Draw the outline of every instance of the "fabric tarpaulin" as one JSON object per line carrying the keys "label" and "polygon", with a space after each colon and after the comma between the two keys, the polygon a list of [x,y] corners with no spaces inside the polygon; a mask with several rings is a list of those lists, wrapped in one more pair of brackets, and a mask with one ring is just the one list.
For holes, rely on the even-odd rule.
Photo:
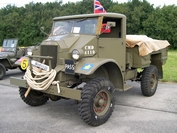
{"label": "fabric tarpaulin", "polygon": [[145,35],[126,35],[126,46],[132,48],[136,46],[137,44],[139,48],[139,52],[140,56],[144,56],[149,54],[150,53],[154,51],[157,51],[164,48],[168,47],[170,45],[168,41],[166,40],[159,40],[153,39],[149,37],[148,37]]}

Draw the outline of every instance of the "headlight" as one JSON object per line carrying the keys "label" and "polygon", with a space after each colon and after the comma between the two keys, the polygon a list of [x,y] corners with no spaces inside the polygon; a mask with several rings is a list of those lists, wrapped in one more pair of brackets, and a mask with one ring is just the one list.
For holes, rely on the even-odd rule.
{"label": "headlight", "polygon": [[84,53],[82,49],[74,49],[72,52],[72,58],[75,60],[81,59],[84,55]]}
{"label": "headlight", "polygon": [[27,52],[27,55],[32,55],[32,52]]}
{"label": "headlight", "polygon": [[33,47],[34,46],[27,48],[27,55],[32,55]]}

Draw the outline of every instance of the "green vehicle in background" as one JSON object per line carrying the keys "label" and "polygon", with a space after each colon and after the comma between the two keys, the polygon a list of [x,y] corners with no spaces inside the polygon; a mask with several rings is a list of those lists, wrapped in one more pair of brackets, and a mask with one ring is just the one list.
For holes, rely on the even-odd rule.
{"label": "green vehicle in background", "polygon": [[162,65],[164,65],[167,59],[167,54],[169,43],[166,41],[155,40],[143,35],[138,36],[130,35],[126,35],[126,18],[123,14],[113,13],[103,13],[99,14],[90,14],[56,17],[53,20],[53,24],[52,31],[48,38],[41,43],[37,50],[31,52],[21,64],[25,67],[29,66],[23,78],[10,77],[10,83],[19,86],[20,96],[25,103],[31,106],[37,106],[45,104],[50,98],[53,102],[62,99],[75,99],[79,105],[79,113],[84,122],[92,126],[98,126],[106,122],[111,115],[114,109],[116,99],[115,95],[115,91],[125,91],[133,87],[125,83],[127,80],[136,81],[140,81],[141,85],[142,94],[146,96],[151,96],[155,94],[158,83],[158,79],[163,77]]}
{"label": "green vehicle in background", "polygon": [[21,65],[16,65],[15,62],[23,56],[25,55],[25,48],[19,48],[18,45],[18,39],[14,38],[15,39],[4,39],[1,50],[0,55],[0,80],[2,80],[3,79],[5,75],[7,70],[10,69],[15,69],[19,67],[21,71],[22,70],[23,71],[20,66]]}

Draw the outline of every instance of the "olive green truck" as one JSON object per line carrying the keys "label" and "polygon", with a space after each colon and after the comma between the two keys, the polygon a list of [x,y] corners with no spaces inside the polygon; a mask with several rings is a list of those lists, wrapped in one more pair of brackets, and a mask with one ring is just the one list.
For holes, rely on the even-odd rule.
{"label": "olive green truck", "polygon": [[140,81],[142,94],[146,96],[152,96],[156,91],[159,79],[163,78],[163,72],[162,65],[164,65],[167,59],[167,53],[169,44],[168,41],[156,40],[143,35],[126,35],[126,18],[124,15],[116,13],[103,13],[99,14],[89,14],[68,16],[56,17],[53,20],[53,26],[49,37],[45,40],[25,57],[21,63],[23,69],[27,68],[25,75],[21,78],[11,77],[10,80],[11,84],[19,86],[19,92],[22,99],[26,104],[33,106],[37,106],[45,104],[50,98],[53,102],[62,99],[74,99],[79,104],[79,114],[85,123],[92,126],[98,126],[106,122],[113,112],[116,98],[115,91],[125,91],[133,87],[125,83],[127,80],[136,81]]}

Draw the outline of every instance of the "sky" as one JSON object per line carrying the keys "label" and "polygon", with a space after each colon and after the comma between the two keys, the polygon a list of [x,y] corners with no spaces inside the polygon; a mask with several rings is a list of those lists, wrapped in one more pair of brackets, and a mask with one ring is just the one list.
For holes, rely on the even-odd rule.
{"label": "sky", "polygon": [[[35,3],[39,2],[43,3],[50,2],[61,1],[59,0],[14,0],[12,3],[12,0],[0,0],[0,8],[4,7],[8,4],[13,4],[14,6],[14,4],[18,7],[24,6],[24,5],[29,3],[33,1]],[[177,0],[147,0],[150,4],[154,4],[154,7],[161,6],[162,8],[164,4],[166,5],[170,5],[175,4],[177,7]],[[61,0],[64,2],[62,3],[67,3],[68,1],[70,2],[74,2],[83,1],[81,0]],[[121,3],[128,2],[128,0],[112,0],[115,1],[113,2],[118,1],[118,3]],[[104,5],[103,6],[104,8]]]}

